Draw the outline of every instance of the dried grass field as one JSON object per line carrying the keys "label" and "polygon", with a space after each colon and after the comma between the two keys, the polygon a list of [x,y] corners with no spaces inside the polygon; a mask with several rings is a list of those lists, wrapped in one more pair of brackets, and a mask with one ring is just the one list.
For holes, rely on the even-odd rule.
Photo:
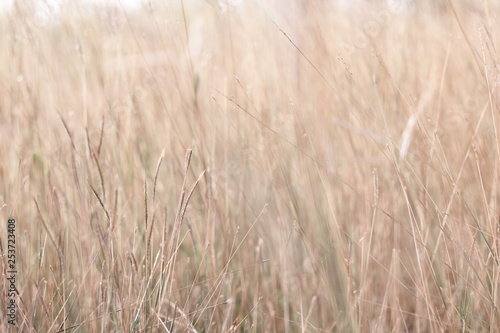
{"label": "dried grass field", "polygon": [[[111,5],[98,6],[63,0],[57,8],[40,1],[18,0],[0,15],[0,257],[1,279],[0,332],[500,332],[500,152],[499,45],[500,4],[495,1],[420,1],[408,6],[397,0],[340,5],[327,1],[295,1],[278,3],[247,1],[153,1],[133,10]],[[10,244],[15,235],[15,273],[11,273]],[[10,301],[15,302],[15,322],[9,323]],[[15,218],[15,228],[8,227],[8,219]]]}

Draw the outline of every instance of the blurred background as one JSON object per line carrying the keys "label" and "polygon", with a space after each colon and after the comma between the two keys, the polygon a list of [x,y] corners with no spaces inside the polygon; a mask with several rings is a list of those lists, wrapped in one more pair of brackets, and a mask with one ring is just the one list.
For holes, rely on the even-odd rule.
{"label": "blurred background", "polygon": [[[307,332],[491,332],[499,330],[500,183],[499,96],[499,1],[206,1],[194,0],[129,2],[15,0],[3,3],[0,26],[0,218],[17,218],[17,330],[48,332],[74,331]],[[9,330],[4,307],[0,307],[0,332]],[[6,298],[6,278],[0,279],[0,297]],[[7,269],[6,256],[1,255],[0,271]],[[8,235],[0,228],[2,242]]]}

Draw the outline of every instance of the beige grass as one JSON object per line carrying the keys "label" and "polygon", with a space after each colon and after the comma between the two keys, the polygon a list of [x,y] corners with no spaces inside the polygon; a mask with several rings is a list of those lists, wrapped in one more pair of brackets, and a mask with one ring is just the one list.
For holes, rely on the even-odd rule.
{"label": "beige grass", "polygon": [[[4,306],[0,307],[0,330],[31,332],[157,332],[492,332],[500,330],[499,289],[499,168],[498,29],[500,8],[495,1],[478,2],[452,1],[440,3],[420,1],[414,11],[397,10],[382,2],[344,12],[327,2],[290,3],[287,10],[248,2],[229,8],[209,2],[173,1],[131,12],[111,7],[98,8],[68,3],[47,22],[29,1],[20,1],[0,18],[0,165],[2,226],[11,215],[17,219],[17,327],[9,327]],[[2,269],[6,270],[6,229],[2,228]],[[0,281],[4,299],[8,288],[5,276]],[[288,19],[279,16],[287,11],[294,14]]]}

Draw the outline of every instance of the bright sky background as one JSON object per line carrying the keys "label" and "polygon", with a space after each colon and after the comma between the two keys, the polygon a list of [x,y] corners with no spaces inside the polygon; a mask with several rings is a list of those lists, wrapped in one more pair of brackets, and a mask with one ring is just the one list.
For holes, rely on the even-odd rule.
{"label": "bright sky background", "polygon": [[[125,7],[133,8],[145,0],[78,0],[82,2],[110,4],[115,4],[119,5],[121,3]],[[38,0],[38,2],[42,4],[45,3],[50,6],[54,6],[56,7],[61,4],[66,3],[73,0]],[[9,7],[13,4],[14,0],[0,0],[0,11],[4,10]]]}
{"label": "bright sky background", "polygon": [[[127,8],[133,9],[133,8],[148,0],[76,0],[78,1],[84,3],[91,3],[112,4],[121,5]],[[61,4],[67,3],[75,0],[34,0],[34,2],[43,6],[45,4],[53,8],[57,8]],[[350,7],[354,4],[365,0],[329,0],[333,3],[337,3],[344,7]],[[252,0],[263,5],[279,2],[286,3],[291,0]],[[15,0],[0,0],[0,12],[6,8],[10,7]],[[385,3],[395,3],[401,5],[407,4],[412,2],[415,0],[386,0]],[[223,0],[233,5],[235,5],[245,1],[246,0]],[[20,2],[25,1],[23,0],[19,0]],[[370,3],[367,0],[366,3]]]}

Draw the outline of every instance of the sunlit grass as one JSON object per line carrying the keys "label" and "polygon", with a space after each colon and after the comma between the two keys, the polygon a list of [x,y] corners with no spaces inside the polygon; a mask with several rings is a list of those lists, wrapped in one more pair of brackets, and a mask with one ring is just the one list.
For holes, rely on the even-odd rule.
{"label": "sunlit grass", "polygon": [[[49,332],[65,331],[292,332],[491,332],[499,330],[499,236],[498,185],[499,173],[497,45],[498,6],[492,2],[420,2],[413,8],[394,7],[392,2],[343,9],[327,3],[289,3],[283,8],[246,2],[237,6],[193,1],[146,5],[137,11],[66,3],[46,20],[30,1],[19,1],[0,18],[0,144],[1,213],[6,226],[8,217],[16,217],[17,327],[10,326],[2,306],[1,330]],[[2,268],[6,272],[6,230],[2,234]],[[2,278],[3,294],[7,300],[7,280]]]}

